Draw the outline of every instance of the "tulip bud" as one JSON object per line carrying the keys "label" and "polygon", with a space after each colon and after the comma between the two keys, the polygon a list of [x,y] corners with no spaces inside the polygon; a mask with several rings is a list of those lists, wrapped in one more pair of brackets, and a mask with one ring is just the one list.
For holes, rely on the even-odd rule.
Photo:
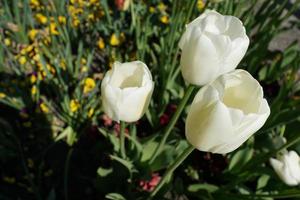
{"label": "tulip bud", "polygon": [[196,148],[202,151],[223,154],[233,151],[240,146],[253,134],[263,126],[270,113],[270,109],[267,102],[263,97],[263,90],[259,83],[245,70],[237,70],[223,75],[219,77],[211,83],[205,86],[198,92],[193,101],[186,120],[186,136],[188,141]]}
{"label": "tulip bud", "polygon": [[270,163],[273,168],[281,180],[288,185],[293,186],[298,185],[300,182],[300,159],[298,155],[295,151],[291,151],[287,152],[287,151],[281,155],[277,157],[277,159],[272,158],[270,159]]}
{"label": "tulip bud", "polygon": [[249,40],[242,22],[237,18],[233,16],[224,16],[215,11],[207,11],[186,26],[186,31],[182,36],[178,46],[182,49],[181,62],[181,71],[184,78],[188,83],[199,85],[204,85],[214,80],[219,76],[235,69],[244,56],[249,44]]}
{"label": "tulip bud", "polygon": [[102,102],[104,111],[109,117],[115,121],[120,122],[118,121],[133,122],[139,120],[143,115],[148,107],[152,94],[154,87],[154,83],[152,80],[152,76],[147,66],[143,62],[139,61],[130,62],[124,63],[115,62],[111,70],[108,71],[105,75],[101,85],[102,98]]}

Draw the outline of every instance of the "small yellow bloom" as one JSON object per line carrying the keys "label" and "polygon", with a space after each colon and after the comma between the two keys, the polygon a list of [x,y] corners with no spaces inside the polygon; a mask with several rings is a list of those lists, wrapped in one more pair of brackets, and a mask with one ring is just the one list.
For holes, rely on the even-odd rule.
{"label": "small yellow bloom", "polygon": [[81,64],[84,65],[88,62],[87,61],[85,58],[81,58]]}
{"label": "small yellow bloom", "polygon": [[53,170],[50,169],[44,173],[44,176],[48,177],[52,175],[53,174]]}
{"label": "small yellow bloom", "polygon": [[39,54],[35,54],[33,57],[33,60],[37,62],[39,62],[41,58]]}
{"label": "small yellow bloom", "polygon": [[30,118],[29,117],[29,115],[25,112],[20,112],[19,114],[21,118],[26,119]]}
{"label": "small yellow bloom", "polygon": [[28,33],[28,38],[29,36],[30,40],[34,41],[32,40],[35,40],[36,36],[38,33],[39,32],[35,29],[30,30]]}
{"label": "small yellow bloom", "polygon": [[88,20],[89,20],[93,21],[95,18],[95,17],[93,13],[92,13],[88,15]]}
{"label": "small yellow bloom", "polygon": [[30,158],[27,159],[27,164],[29,168],[33,168],[34,164],[33,160]]}
{"label": "small yellow bloom", "polygon": [[50,30],[50,33],[54,35],[59,35],[59,32],[58,32],[56,24],[53,22],[51,22],[49,26]]}
{"label": "small yellow bloom", "polygon": [[71,112],[75,112],[79,109],[80,105],[81,104],[77,101],[79,100],[73,99],[70,101],[70,106],[69,104]]}
{"label": "small yellow bloom", "polygon": [[72,24],[74,27],[78,27],[80,23],[80,20],[78,19],[73,19]]}
{"label": "small yellow bloom", "polygon": [[66,70],[66,64],[64,60],[61,60],[60,65],[60,67],[64,70]]}
{"label": "small yellow bloom", "polygon": [[164,24],[168,24],[169,22],[169,17],[165,15],[163,15],[160,19],[160,21]]}
{"label": "small yellow bloom", "polygon": [[5,38],[4,40],[4,44],[7,46],[10,46],[11,44],[11,40],[9,38]]}
{"label": "small yellow bloom", "polygon": [[120,45],[120,41],[118,37],[117,38],[116,34],[113,33],[111,36],[110,40],[110,44],[113,46],[117,46]]}
{"label": "small yellow bloom", "polygon": [[94,89],[96,85],[95,81],[93,80],[95,79],[90,78],[86,78],[84,82],[84,88],[83,90],[84,94],[88,93]]}
{"label": "small yellow bloom", "polygon": [[55,68],[49,64],[46,64],[46,66],[49,72],[53,74],[57,73],[56,72]]}
{"label": "small yellow bloom", "polygon": [[100,49],[104,49],[105,48],[105,44],[103,39],[104,38],[100,37],[97,43],[97,44]]}
{"label": "small yellow bloom", "polygon": [[3,181],[8,183],[11,184],[15,183],[16,179],[13,177],[4,176],[3,179]]}
{"label": "small yellow bloom", "polygon": [[160,2],[158,6],[158,9],[162,12],[164,12],[167,8],[167,7],[164,3]]}
{"label": "small yellow bloom", "polygon": [[29,122],[25,122],[24,121],[23,126],[28,128],[32,126],[32,124],[29,120]]}
{"label": "small yellow bloom", "polygon": [[37,87],[35,86],[34,85],[31,89],[31,94],[34,95],[37,93]]}
{"label": "small yellow bloom", "polygon": [[40,13],[37,13],[35,16],[36,20],[40,23],[42,24],[46,24],[48,20],[47,17]]}
{"label": "small yellow bloom", "polygon": [[37,77],[33,74],[30,76],[30,80],[31,84],[33,84],[37,81]]}
{"label": "small yellow bloom", "polygon": [[27,52],[31,52],[33,49],[33,45],[29,45],[29,46],[25,48],[26,53]]}
{"label": "small yellow bloom", "polygon": [[155,12],[155,8],[152,6],[149,7],[149,12],[152,13],[154,13]]}
{"label": "small yellow bloom", "polygon": [[0,93],[0,99],[7,97],[6,96],[6,94],[1,92]]}
{"label": "small yellow bloom", "polygon": [[47,105],[43,102],[39,105],[41,110],[43,113],[49,113],[49,109]]}
{"label": "small yellow bloom", "polygon": [[27,62],[27,60],[25,56],[21,56],[18,61],[19,61],[20,64],[23,65]]}
{"label": "small yellow bloom", "polygon": [[30,6],[35,7],[39,7],[40,5],[40,4],[39,0],[30,0]]}
{"label": "small yellow bloom", "polygon": [[61,24],[66,24],[66,17],[62,16],[59,16],[58,18],[58,22]]}
{"label": "small yellow bloom", "polygon": [[198,10],[202,10],[205,6],[205,4],[203,0],[198,0],[197,2],[197,6]]}
{"label": "small yellow bloom", "polygon": [[88,116],[90,119],[93,115],[94,113],[94,108],[90,108],[88,112]]}
{"label": "small yellow bloom", "polygon": [[88,68],[85,64],[83,67],[82,65],[81,72],[83,73],[88,71]]}

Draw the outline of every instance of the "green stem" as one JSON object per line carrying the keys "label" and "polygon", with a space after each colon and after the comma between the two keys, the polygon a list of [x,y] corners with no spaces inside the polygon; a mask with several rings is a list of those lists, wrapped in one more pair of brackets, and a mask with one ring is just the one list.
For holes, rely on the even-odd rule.
{"label": "green stem", "polygon": [[65,164],[64,175],[64,186],[65,200],[68,200],[68,177],[69,169],[70,161],[72,156],[73,150],[73,148],[71,148],[68,152]]}
{"label": "green stem", "polygon": [[164,132],[163,138],[162,139],[154,152],[150,161],[150,163],[152,163],[161,151],[165,144],[168,137],[175,125],[182,112],[185,107],[185,106],[195,87],[196,86],[190,85],[189,85],[184,96],[175,112],[170,121]]}
{"label": "green stem", "polygon": [[125,122],[121,121],[120,124],[120,151],[122,158],[126,158],[125,143],[125,126],[126,126]]}
{"label": "green stem", "polygon": [[158,185],[155,188],[151,193],[149,199],[149,200],[153,198],[165,183],[170,177],[173,172],[188,156],[194,149],[194,147],[190,145],[187,149],[184,150],[184,151],[166,171]]}

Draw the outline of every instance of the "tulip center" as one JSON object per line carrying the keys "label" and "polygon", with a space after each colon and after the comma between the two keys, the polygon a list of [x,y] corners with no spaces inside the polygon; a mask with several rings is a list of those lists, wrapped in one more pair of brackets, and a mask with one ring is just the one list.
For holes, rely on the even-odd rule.
{"label": "tulip center", "polygon": [[257,91],[257,88],[253,88],[253,84],[251,85],[246,81],[244,82],[240,82],[233,86],[225,88],[223,99],[223,103],[227,106],[233,108],[238,109],[242,111],[246,114],[253,113],[257,113],[259,109],[260,105],[259,91]]}
{"label": "tulip center", "polygon": [[144,70],[142,68],[138,67],[127,68],[125,69],[127,70],[122,70],[126,68],[123,68],[121,66],[120,71],[113,76],[112,80],[112,84],[117,87],[121,89],[128,88],[137,87],[141,87],[143,83]]}

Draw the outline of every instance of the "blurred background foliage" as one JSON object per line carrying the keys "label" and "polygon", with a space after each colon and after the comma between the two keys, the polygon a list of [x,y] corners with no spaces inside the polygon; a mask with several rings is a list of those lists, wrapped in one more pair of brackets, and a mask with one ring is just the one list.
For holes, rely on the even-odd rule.
{"label": "blurred background foliage", "polygon": [[[300,74],[299,17],[300,1],[278,0],[157,0],[145,1],[71,0],[67,1],[55,0],[0,0],[0,7],[0,199],[112,199],[116,200],[131,199],[146,199],[159,180],[164,171],[187,145],[184,136],[184,121],[186,113],[180,119],[159,156],[151,163],[151,157],[161,138],[161,132],[168,123],[186,89],[185,84],[180,74],[178,41],[188,23],[207,9],[214,9],[221,13],[239,17],[244,23],[250,39],[250,48],[239,67],[247,70],[260,81],[264,88],[265,95],[271,106],[271,115],[263,128],[235,152],[227,155],[217,155],[195,151],[189,157],[176,171],[158,195],[157,199],[299,199],[300,191],[298,187],[291,188],[283,184],[277,177],[268,163],[268,159],[286,148],[292,148],[300,153],[300,103]],[[119,139],[120,125],[112,121],[101,110],[101,95],[99,89],[103,75],[112,65],[114,61],[126,62],[138,59],[146,63],[152,72],[155,83],[155,90],[149,109],[144,117],[136,123],[128,124],[126,128],[127,159],[122,159],[119,154]],[[288,41],[282,41],[282,34],[287,34]]]}

